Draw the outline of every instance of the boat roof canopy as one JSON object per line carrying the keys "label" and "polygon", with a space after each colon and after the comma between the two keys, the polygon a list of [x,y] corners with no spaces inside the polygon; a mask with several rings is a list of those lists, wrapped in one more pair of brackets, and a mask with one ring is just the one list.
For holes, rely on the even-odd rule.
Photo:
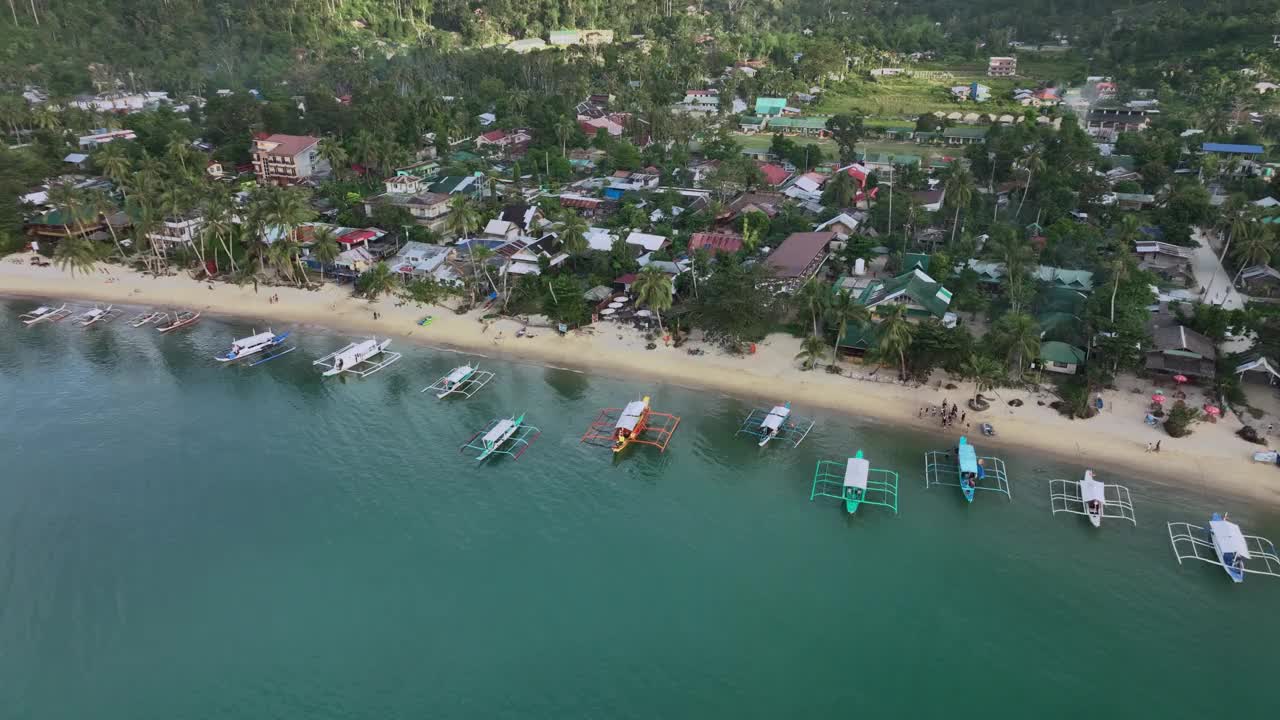
{"label": "boat roof canopy", "polygon": [[460,382],[468,377],[472,373],[474,372],[474,368],[469,365],[464,365],[456,368],[446,377],[446,381],[450,384],[454,384]]}
{"label": "boat roof canopy", "polygon": [[491,445],[497,442],[503,438],[504,434],[515,426],[514,420],[507,418],[500,421],[489,431],[483,436],[482,441],[485,445]]}
{"label": "boat roof canopy", "polygon": [[770,411],[762,423],[762,427],[767,429],[778,430],[791,411],[789,407],[783,406],[775,406]]}
{"label": "boat roof canopy", "polygon": [[629,403],[625,406],[615,426],[616,429],[634,430],[646,408],[646,403],[642,400],[637,400]]}
{"label": "boat roof canopy", "polygon": [[1092,471],[1086,471],[1085,475],[1080,484],[1081,498],[1085,503],[1096,500],[1104,504],[1106,503],[1105,494],[1105,485],[1093,478]]}
{"label": "boat roof canopy", "polygon": [[866,489],[869,471],[869,462],[865,459],[860,457],[848,458],[843,484],[845,488],[851,488]]}
{"label": "boat roof canopy", "polygon": [[1219,549],[1224,553],[1233,553],[1247,559],[1251,557],[1246,541],[1239,527],[1236,523],[1226,520],[1212,520],[1209,525]]}
{"label": "boat roof canopy", "polygon": [[976,453],[973,446],[969,444],[966,439],[962,437],[958,449],[958,459],[961,472],[977,474],[978,470]]}
{"label": "boat roof canopy", "polygon": [[258,334],[235,341],[235,345],[242,347],[247,347],[265,343],[275,337],[274,333],[270,331],[266,331]]}

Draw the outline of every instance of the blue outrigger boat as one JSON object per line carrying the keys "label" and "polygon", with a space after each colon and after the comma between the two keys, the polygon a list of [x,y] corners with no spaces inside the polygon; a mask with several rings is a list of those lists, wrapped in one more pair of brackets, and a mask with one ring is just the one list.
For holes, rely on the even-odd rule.
{"label": "blue outrigger boat", "polygon": [[257,333],[249,337],[234,341],[231,350],[224,354],[214,357],[218,362],[228,363],[237,361],[257,355],[257,359],[250,363],[250,367],[259,365],[289,353],[297,348],[293,346],[283,347],[291,332],[278,334],[270,331]]}
{"label": "blue outrigger boat", "polygon": [[966,503],[972,503],[978,489],[1000,492],[1011,498],[1009,482],[1003,461],[995,457],[978,457],[975,449],[963,435],[954,451],[930,451],[925,454],[925,468],[926,488],[935,485],[950,485],[960,487]]}
{"label": "blue outrigger boat", "polygon": [[1280,578],[1280,555],[1271,541],[1265,538],[1243,534],[1239,525],[1229,520],[1226,514],[1213,513],[1207,527],[1194,526],[1184,522],[1168,523],[1170,540],[1179,564],[1185,559],[1194,559],[1221,566],[1235,584],[1243,582],[1246,574],[1267,575]]}

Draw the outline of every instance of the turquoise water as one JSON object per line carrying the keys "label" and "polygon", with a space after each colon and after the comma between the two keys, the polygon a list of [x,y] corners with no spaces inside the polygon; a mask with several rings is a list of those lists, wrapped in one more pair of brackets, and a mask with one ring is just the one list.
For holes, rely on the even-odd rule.
{"label": "turquoise water", "polygon": [[[210,321],[170,338],[118,323],[86,331],[70,324],[23,329],[13,317],[35,303],[0,302],[0,594],[0,719],[490,718],[1069,717],[1186,717],[1224,710],[1244,719],[1272,714],[1280,635],[1280,580],[1254,576],[1238,587],[1210,564],[1178,567],[1167,541],[1166,519],[1200,521],[1212,510],[1229,510],[1245,529],[1280,540],[1280,514],[1104,472],[1132,488],[1139,527],[1113,522],[1095,532],[1083,518],[1049,513],[1047,478],[1079,476],[1084,468],[1025,454],[1007,455],[1013,500],[987,493],[966,507],[957,488],[923,488],[921,452],[955,441],[894,430],[867,420],[824,414],[800,449],[760,448],[733,432],[754,403],[685,389],[487,360],[499,378],[469,401],[445,402],[417,392],[459,362],[456,354],[401,346],[403,361],[365,380],[322,380],[310,361],[345,342],[318,329],[298,328],[300,351],[257,368],[224,367],[211,360],[251,323]],[[814,461],[845,458],[858,448],[902,476],[899,516],[870,507],[849,518],[837,501],[808,501]],[[635,447],[621,460],[577,441],[596,411],[645,393],[683,420],[666,454]],[[544,432],[524,458],[477,467],[456,449],[491,418],[523,409]]]}

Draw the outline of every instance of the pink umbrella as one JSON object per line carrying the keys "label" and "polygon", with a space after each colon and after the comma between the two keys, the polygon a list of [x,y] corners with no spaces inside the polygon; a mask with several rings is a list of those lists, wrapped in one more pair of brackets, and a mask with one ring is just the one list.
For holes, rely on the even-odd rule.
{"label": "pink umbrella", "polygon": [[1216,417],[1221,414],[1221,410],[1216,406],[1206,404],[1203,407],[1204,410],[1208,415]]}
{"label": "pink umbrella", "polygon": [[1178,374],[1180,375],[1174,375],[1172,379],[1179,384],[1188,382],[1188,378],[1184,375]]}
{"label": "pink umbrella", "polygon": [[1160,394],[1156,394],[1151,397],[1152,401],[1158,404],[1163,404],[1166,399],[1164,395]]}

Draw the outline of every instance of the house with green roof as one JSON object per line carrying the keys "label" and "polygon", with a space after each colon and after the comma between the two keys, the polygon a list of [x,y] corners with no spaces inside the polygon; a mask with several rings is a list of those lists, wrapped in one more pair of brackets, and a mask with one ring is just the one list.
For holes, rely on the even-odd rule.
{"label": "house with green roof", "polygon": [[884,313],[877,308],[886,309],[894,305],[906,305],[908,317],[922,318],[929,317],[939,318],[948,327],[955,327],[956,315],[948,311],[953,294],[918,267],[899,276],[885,280],[875,280],[863,291],[858,301],[875,315]]}
{"label": "house with green roof", "polygon": [[860,356],[875,348],[877,344],[877,327],[874,323],[859,324],[850,322],[846,324],[844,333],[837,343],[837,350]]}
{"label": "house with green roof", "polygon": [[756,115],[744,115],[739,117],[739,122],[740,130],[745,133],[753,133],[758,132],[764,129],[766,125],[766,118]]}
{"label": "house with green roof", "polygon": [[786,98],[778,98],[758,97],[755,102],[755,114],[760,116],[771,117],[781,116],[787,105]]}
{"label": "house with green roof", "polygon": [[[1056,289],[1082,293],[1091,293],[1094,287],[1092,271],[1074,270],[1038,265],[1031,272],[1032,277],[1037,281],[1050,284]],[[966,262],[967,267],[977,273],[979,282],[991,285],[999,284],[1006,273],[1004,263],[971,259]]]}
{"label": "house with green roof", "polygon": [[87,207],[77,207],[74,212],[67,212],[60,209],[53,210],[32,218],[24,223],[24,230],[28,235],[40,239],[58,239],[70,237],[89,237],[105,228],[104,220],[94,209]]}
{"label": "house with green roof", "polygon": [[786,134],[793,134],[813,136],[819,136],[825,133],[827,119],[822,117],[773,117],[768,120],[768,126],[771,131],[777,131]]}
{"label": "house with green roof", "polygon": [[947,143],[953,145],[976,144],[984,141],[989,131],[989,128],[981,127],[948,127],[943,130],[942,136]]}
{"label": "house with green roof", "polygon": [[1044,370],[1056,373],[1074,375],[1085,362],[1086,356],[1085,350],[1063,342],[1049,341],[1041,343],[1040,358]]}
{"label": "house with green roof", "polygon": [[860,156],[860,161],[870,169],[881,173],[886,172],[895,166],[904,166],[919,167],[923,161],[919,155],[905,154],[873,153],[865,153]]}

